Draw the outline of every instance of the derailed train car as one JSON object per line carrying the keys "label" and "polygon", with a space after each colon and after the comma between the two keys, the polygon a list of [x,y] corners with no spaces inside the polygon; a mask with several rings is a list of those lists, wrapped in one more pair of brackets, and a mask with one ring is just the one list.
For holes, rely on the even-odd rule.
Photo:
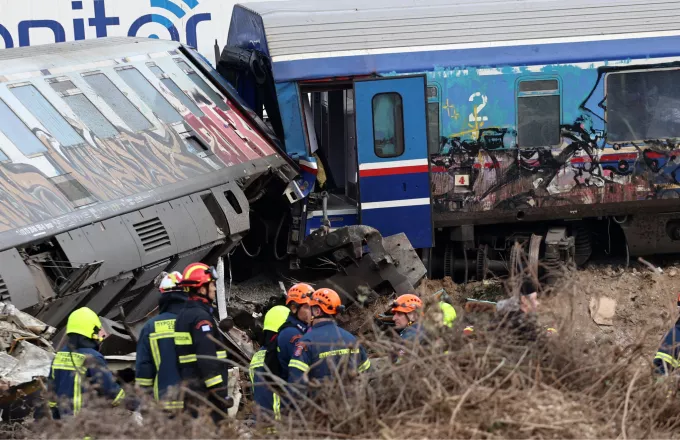
{"label": "derailed train car", "polygon": [[[356,223],[371,225],[384,234],[403,230],[438,274],[452,274],[456,269],[478,279],[518,261],[515,243],[523,244],[535,268],[540,256],[548,263],[574,259],[579,265],[588,260],[597,245],[605,252],[621,251],[636,255],[680,252],[680,177],[678,140],[680,136],[680,50],[679,3],[630,0],[528,1],[432,1],[387,0],[368,3],[354,0],[327,2],[295,0],[282,3],[260,2],[234,6],[228,43],[217,69],[231,80],[253,109],[264,106],[289,155],[314,168],[324,165],[323,181],[329,194],[327,215],[339,226]],[[307,233],[319,225],[320,209],[313,201],[297,214]],[[251,92],[259,84],[260,96]]]}
{"label": "derailed train car", "polygon": [[122,305],[132,320],[141,318],[157,304],[153,281],[162,271],[181,270],[191,261],[213,261],[232,250],[249,229],[252,198],[262,198],[265,189],[272,188],[274,200],[284,199],[284,189],[297,174],[297,166],[281,152],[268,127],[245,107],[230,86],[218,77],[196,52],[176,42],[130,38],[111,38],[0,51],[0,300],[8,301],[56,327],[61,327],[71,310],[86,305],[102,315],[115,316]]}

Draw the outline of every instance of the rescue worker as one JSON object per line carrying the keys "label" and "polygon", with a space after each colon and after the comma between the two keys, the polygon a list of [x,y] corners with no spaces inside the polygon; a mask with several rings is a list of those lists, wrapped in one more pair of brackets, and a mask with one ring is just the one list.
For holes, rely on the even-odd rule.
{"label": "rescue worker", "polygon": [[[214,341],[221,340],[212,314],[216,293],[217,274],[215,268],[201,263],[193,263],[186,267],[180,284],[188,296],[186,304],[177,316],[175,324],[175,342],[181,378],[193,392],[204,396],[219,409],[224,412],[233,405],[233,400],[228,394],[228,365],[220,360],[227,357],[226,351]],[[194,418],[198,415],[195,409],[189,407],[188,402],[198,400],[188,394],[185,400],[185,407]],[[215,422],[219,421],[220,415],[214,411],[210,414]],[[200,401],[194,403],[200,405]]]}
{"label": "rescue worker", "polygon": [[440,301],[438,304],[440,309],[442,313],[442,324],[447,327],[452,329],[453,324],[457,317],[457,314],[454,307],[450,304],[444,301]]}
{"label": "rescue worker", "polygon": [[391,310],[393,314],[393,318],[395,325],[395,329],[399,331],[400,337],[405,340],[417,340],[421,343],[425,337],[424,330],[418,321],[419,316],[418,312],[423,306],[422,300],[417,296],[413,294],[405,294],[400,296],[393,302]]}
{"label": "rescue worker", "polygon": [[175,319],[186,303],[187,297],[179,284],[182,280],[182,275],[178,272],[172,272],[164,277],[159,286],[161,294],[159,301],[159,314],[148,321],[141,330],[137,345],[136,366],[136,384],[152,392],[155,400],[160,403],[163,409],[170,410],[183,409],[183,403],[179,398],[177,389],[181,380],[175,345]]}
{"label": "rescue worker", "polygon": [[518,338],[527,342],[533,342],[546,335],[548,336],[556,334],[556,330],[551,327],[543,327],[543,333],[540,329],[537,318],[538,308],[540,304],[537,295],[537,288],[534,282],[529,279],[525,279],[521,285],[519,298],[514,297],[501,301],[497,305],[497,313],[491,324],[491,330],[502,330],[502,334],[511,334]]}
{"label": "rescue worker", "polygon": [[304,391],[310,379],[321,380],[333,374],[333,370],[346,361],[349,369],[360,373],[366,371],[370,368],[370,362],[364,349],[353,335],[338,326],[335,320],[335,316],[345,310],[339,296],[334,290],[326,288],[320,288],[313,293],[310,303],[313,319],[312,330],[307,333],[296,343],[294,352],[289,365],[289,374],[288,383],[299,384]]}
{"label": "rescue worker", "polygon": [[51,373],[48,379],[48,388],[57,396],[57,401],[48,401],[54,419],[59,419],[67,415],[77,415],[84,405],[83,396],[88,390],[89,386],[93,386],[99,395],[110,399],[113,407],[119,405],[125,399],[125,392],[117,382],[112,373],[108,368],[104,356],[98,351],[99,345],[106,335],[102,328],[101,320],[94,311],[86,307],[82,307],[72,312],[68,318],[66,327],[67,343],[65,347],[56,354],[51,366]]}
{"label": "rescue worker", "polygon": [[[676,321],[672,329],[665,335],[662,343],[654,358],[653,363],[655,367],[655,374],[660,375],[667,375],[680,366],[680,316]],[[680,294],[678,294],[677,301],[677,310],[680,314]]]}
{"label": "rescue worker", "polygon": [[261,409],[268,412],[273,413],[276,420],[280,420],[281,414],[281,399],[279,394],[275,390],[273,386],[273,381],[279,376],[279,361],[277,355],[277,336],[281,327],[286,321],[290,313],[290,309],[284,306],[275,306],[268,311],[265,316],[263,328],[264,332],[264,343],[260,350],[253,355],[250,365],[249,370],[250,379],[253,386],[253,396],[254,400]]}
{"label": "rescue worker", "polygon": [[290,307],[290,312],[285,323],[280,328],[277,340],[278,350],[278,359],[280,364],[279,375],[284,381],[287,381],[289,373],[288,367],[294,351],[296,342],[308,331],[308,327],[311,323],[312,317],[310,303],[311,297],[314,292],[313,286],[303,283],[298,283],[291,287],[287,293],[286,302],[286,306]]}

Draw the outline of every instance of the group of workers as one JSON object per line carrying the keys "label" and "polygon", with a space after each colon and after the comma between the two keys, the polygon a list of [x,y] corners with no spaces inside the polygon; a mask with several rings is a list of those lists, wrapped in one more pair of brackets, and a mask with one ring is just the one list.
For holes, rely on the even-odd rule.
{"label": "group of workers", "polygon": [[[358,342],[355,336],[338,326],[335,317],[345,309],[337,292],[327,288],[315,289],[308,284],[300,283],[290,288],[286,296],[286,306],[275,306],[266,313],[264,320],[264,343],[259,351],[252,358],[249,369],[254,399],[260,410],[268,412],[276,419],[280,419],[282,409],[289,405],[291,401],[309,392],[308,384],[330,376],[338,368],[357,373],[366,372],[370,367],[370,361],[364,348]],[[289,390],[284,395],[281,390]]]}
{"label": "group of workers", "polygon": [[[195,263],[188,266],[183,273],[175,272],[166,275],[159,284],[160,296],[157,315],[146,322],[139,335],[136,357],[136,385],[148,391],[163,409],[170,411],[184,410],[195,416],[201,403],[206,401],[216,407],[210,414],[216,422],[234,403],[228,392],[228,373],[227,354],[213,314],[215,305],[217,273],[214,268],[201,263]],[[323,379],[341,364],[358,373],[369,370],[370,362],[366,352],[354,336],[337,325],[334,317],[345,309],[337,292],[325,288],[314,290],[309,284],[297,284],[288,291],[284,306],[276,306],[269,310],[264,319],[264,345],[253,357],[250,367],[251,378],[255,384],[263,382],[262,373],[274,374],[286,382],[299,384],[298,392],[303,392],[308,381]],[[70,314],[66,327],[67,340],[52,362],[48,388],[54,398],[49,401],[50,414],[56,419],[78,414],[90,387],[99,395],[110,399],[114,407],[126,400],[126,407],[139,417],[139,400],[132,396],[128,399],[98,349],[106,335],[99,317],[93,310],[83,306]],[[261,406],[280,416],[282,398],[269,387],[253,386],[254,399]]]}
{"label": "group of workers", "polygon": [[[234,403],[228,392],[228,373],[227,354],[213,314],[215,305],[217,274],[214,268],[202,263],[192,263],[181,273],[175,272],[165,275],[159,286],[160,296],[157,315],[145,323],[138,340],[136,363],[136,384],[147,391],[166,411],[187,411],[193,416],[197,416],[197,408],[206,401],[218,410],[210,413],[216,422]],[[366,351],[352,334],[341,328],[335,319],[344,309],[339,293],[327,288],[315,289],[308,284],[300,283],[290,288],[286,295],[285,304],[273,307],[265,315],[261,348],[252,358],[249,368],[254,400],[260,408],[279,420],[282,411],[301,394],[311,395],[309,384],[334,374],[339,369],[359,374],[369,370],[371,364]],[[70,314],[66,327],[66,342],[54,358],[48,383],[52,396],[48,403],[53,419],[76,414],[82,409],[89,387],[93,387],[97,394],[109,398],[114,407],[125,401],[130,411],[138,411],[140,401],[132,396],[128,398],[107,366],[105,359],[98,349],[106,335],[99,316],[92,310],[83,306]],[[504,330],[517,330],[535,340],[539,328],[532,321],[538,306],[537,294],[533,284],[524,282],[521,289],[521,295],[499,303],[498,308],[509,308],[503,315]],[[426,342],[426,334],[420,321],[423,317],[423,301],[415,293],[398,296],[391,306],[393,324],[404,341]],[[667,335],[654,360],[657,373],[666,374],[680,366],[680,319]],[[451,328],[456,317],[455,308],[441,300],[438,305],[442,314],[442,324]],[[463,333],[468,335],[474,334],[474,327],[467,326]],[[548,327],[548,335],[556,331]],[[680,294],[677,307],[680,313]]]}
{"label": "group of workers", "polygon": [[[186,410],[196,417],[197,404],[207,400],[218,409],[211,414],[216,421],[219,413],[233,406],[233,399],[228,394],[228,372],[225,347],[212,315],[216,294],[217,271],[202,263],[193,263],[186,267],[183,274],[176,272],[165,275],[160,284],[159,313],[143,325],[138,342],[136,361],[136,384],[150,393],[165,410]],[[98,349],[106,335],[99,317],[93,310],[83,306],[70,314],[66,327],[67,341],[53,360],[47,388],[53,398],[48,402],[52,417],[57,419],[67,415],[76,415],[83,407],[84,397],[90,389],[99,395],[110,398],[114,407],[126,400],[126,407],[139,417],[139,400],[132,396],[127,399],[125,393],[106,364],[105,359]],[[186,385],[185,389],[180,391],[180,382]]]}

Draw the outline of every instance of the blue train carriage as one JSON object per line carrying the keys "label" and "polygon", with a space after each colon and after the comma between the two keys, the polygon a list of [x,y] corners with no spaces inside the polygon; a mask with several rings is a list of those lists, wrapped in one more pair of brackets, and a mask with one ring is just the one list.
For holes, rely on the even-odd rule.
{"label": "blue train carriage", "polygon": [[284,141],[287,153],[319,174],[304,218],[307,234],[320,226],[319,191],[329,192],[327,213],[332,226],[358,222],[378,228],[385,235],[403,231],[430,262],[432,271],[441,275],[464,269],[466,276],[482,278],[517,261],[514,242],[524,245],[534,268],[540,255],[548,262],[572,257],[583,265],[595,250],[642,255],[680,251],[680,173],[676,141],[680,136],[680,91],[678,2],[596,0],[560,1],[442,1],[378,0],[371,2],[294,0],[282,3],[268,2],[234,6],[228,42],[217,69],[229,78],[253,108],[265,108],[273,128]]}
{"label": "blue train carriage", "polygon": [[298,172],[296,164],[281,150],[268,127],[245,106],[234,89],[194,51],[176,42],[134,38],[108,38],[0,51],[0,298],[60,329],[71,310],[84,305],[109,318],[117,317],[121,305],[130,320],[140,320],[158,304],[154,279],[163,271],[182,270],[188,263],[200,260],[212,262],[231,251],[251,228],[250,218],[272,208]]}

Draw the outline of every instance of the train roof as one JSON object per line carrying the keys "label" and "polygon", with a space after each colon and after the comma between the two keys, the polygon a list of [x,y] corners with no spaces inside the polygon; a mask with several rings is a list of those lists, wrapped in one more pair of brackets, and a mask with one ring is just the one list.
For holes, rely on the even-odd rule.
{"label": "train roof", "polygon": [[128,58],[155,53],[166,52],[178,49],[182,44],[172,41],[144,38],[118,37],[111,37],[45,45],[41,45],[0,50],[0,76],[35,71],[48,70],[69,65],[76,65],[94,63],[107,60]]}
{"label": "train roof", "polygon": [[[374,0],[370,2],[363,0],[292,0],[284,2],[256,2],[235,6],[232,25],[246,12],[257,15],[261,20],[263,48],[279,66],[274,73],[280,81],[283,73],[291,79],[295,77],[294,72],[282,71],[282,63],[333,58],[364,57],[364,64],[363,73],[377,70],[382,65],[367,57],[409,52],[432,52],[465,49],[489,49],[511,46],[534,46],[539,44],[618,40],[643,37],[680,36],[680,2],[664,0],[577,0],[566,2],[562,0]],[[315,76],[312,71],[304,75],[312,66],[306,63],[300,71],[303,77]],[[418,59],[407,60],[402,57],[401,64],[418,63]],[[493,65],[494,55],[483,61]],[[251,41],[257,41],[251,31]],[[235,36],[231,30],[230,42]]]}

